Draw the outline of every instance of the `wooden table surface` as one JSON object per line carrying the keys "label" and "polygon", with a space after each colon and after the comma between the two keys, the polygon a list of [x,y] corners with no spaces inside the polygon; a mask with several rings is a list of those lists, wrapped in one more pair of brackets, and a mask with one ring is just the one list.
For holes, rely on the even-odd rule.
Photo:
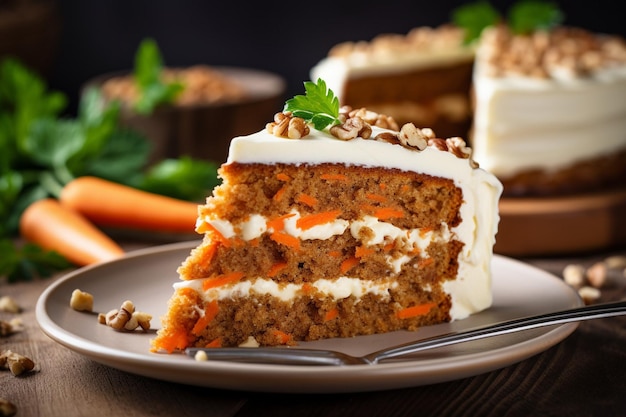
{"label": "wooden table surface", "polygon": [[[24,331],[0,339],[1,350],[10,349],[33,359],[36,364],[35,371],[16,377],[6,370],[0,371],[0,397],[12,402],[18,409],[16,416],[57,416],[61,417],[88,416],[200,416],[274,416],[478,416],[626,416],[626,316],[582,322],[574,333],[558,344],[533,357],[499,370],[460,380],[419,387],[377,392],[338,394],[267,394],[204,388],[161,381],[124,372],[96,363],[54,342],[41,331],[35,319],[35,304],[43,290],[63,274],[46,279],[12,284],[0,284],[0,296],[12,296],[24,310],[18,316],[24,321]],[[523,260],[560,277],[566,264],[579,263],[587,267],[611,254],[626,255],[626,247],[607,252],[567,257]],[[599,302],[617,301],[626,297],[626,278],[621,274],[602,289]],[[127,251],[146,246],[145,242],[125,243]],[[0,320],[9,320],[17,315],[0,312]]]}

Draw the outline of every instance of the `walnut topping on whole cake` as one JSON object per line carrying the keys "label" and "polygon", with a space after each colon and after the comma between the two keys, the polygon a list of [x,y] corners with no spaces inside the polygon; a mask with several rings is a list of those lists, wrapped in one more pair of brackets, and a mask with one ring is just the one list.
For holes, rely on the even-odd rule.
{"label": "walnut topping on whole cake", "polygon": [[411,30],[406,35],[398,34],[381,34],[377,36],[370,41],[344,42],[334,46],[329,52],[327,56],[334,57],[346,57],[354,53],[372,55],[370,56],[383,55],[390,52],[399,53],[417,52],[418,51],[425,52],[437,50],[444,50],[450,48],[463,48],[464,32],[461,28],[451,25],[443,25],[435,28],[429,27],[418,27]]}
{"label": "walnut topping on whole cake", "polygon": [[595,34],[583,29],[570,27],[558,27],[550,31],[537,30],[527,35],[515,34],[504,24],[484,30],[481,49],[487,63],[488,74],[494,77],[523,76],[538,78],[577,78],[588,77],[598,70],[626,64],[626,41],[619,36]]}

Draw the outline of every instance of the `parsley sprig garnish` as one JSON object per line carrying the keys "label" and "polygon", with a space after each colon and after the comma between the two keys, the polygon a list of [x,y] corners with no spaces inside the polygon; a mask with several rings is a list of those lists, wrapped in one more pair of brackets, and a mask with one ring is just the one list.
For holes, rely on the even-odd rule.
{"label": "parsley sprig garnish", "polygon": [[318,130],[324,130],[327,126],[342,123],[339,119],[339,100],[330,89],[328,89],[326,84],[322,79],[318,79],[316,83],[310,81],[304,82],[305,91],[305,95],[297,95],[285,102],[284,111],[290,111],[295,117],[299,117],[303,119],[307,122],[313,124],[314,128]]}
{"label": "parsley sprig garnish", "polygon": [[547,30],[559,24],[564,20],[564,16],[555,3],[538,0],[520,0],[510,8],[505,18],[488,1],[483,0],[462,6],[452,12],[452,22],[465,30],[465,43],[469,44],[478,38],[484,29],[500,22],[506,22],[514,34],[528,34],[536,30]]}

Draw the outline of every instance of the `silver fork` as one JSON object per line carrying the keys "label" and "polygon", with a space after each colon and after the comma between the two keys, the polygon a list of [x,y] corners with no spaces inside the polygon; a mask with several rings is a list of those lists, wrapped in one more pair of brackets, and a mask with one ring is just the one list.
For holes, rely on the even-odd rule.
{"label": "silver fork", "polygon": [[289,365],[374,365],[386,360],[430,349],[521,331],[547,326],[572,322],[626,315],[626,301],[617,302],[586,306],[534,316],[527,317],[442,335],[383,349],[360,357],[351,356],[337,351],[317,349],[305,349],[282,347],[258,348],[246,348],[242,347],[228,348],[186,348],[186,354],[194,358],[198,351],[206,352],[209,360]]}

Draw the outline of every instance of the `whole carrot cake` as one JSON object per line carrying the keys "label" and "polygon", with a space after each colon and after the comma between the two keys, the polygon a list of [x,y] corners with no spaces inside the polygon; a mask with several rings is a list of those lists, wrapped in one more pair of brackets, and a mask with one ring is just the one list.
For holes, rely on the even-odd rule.
{"label": "whole carrot cake", "polygon": [[489,307],[492,301],[490,265],[498,222],[498,200],[503,188],[498,180],[472,162],[471,151],[460,138],[437,138],[431,129],[418,129],[411,123],[398,127],[393,119],[367,110],[342,107],[323,81],[305,83],[307,94],[288,101],[284,110],[262,131],[232,140],[228,160],[220,169],[222,182],[199,210],[196,230],[205,237],[178,269],[180,281],[175,283],[167,314],[153,344],[153,352],[174,352],[188,347],[256,345],[273,346],[322,339],[390,332],[460,319]]}

